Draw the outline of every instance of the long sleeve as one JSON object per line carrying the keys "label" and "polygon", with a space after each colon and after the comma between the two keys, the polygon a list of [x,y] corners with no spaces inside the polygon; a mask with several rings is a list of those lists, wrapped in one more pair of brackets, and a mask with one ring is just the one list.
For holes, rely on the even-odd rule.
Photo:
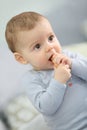
{"label": "long sleeve", "polygon": [[72,74],[73,74],[78,77],[86,81],[87,81],[87,57],[82,56],[82,55],[76,53],[68,52],[67,54],[72,60],[72,65],[71,70]]}
{"label": "long sleeve", "polygon": [[51,80],[49,84],[43,83],[39,76],[36,74],[33,75],[32,73],[25,76],[27,77],[24,80],[24,84],[23,82],[25,89],[26,87],[26,91],[29,98],[33,104],[38,110],[40,112],[46,115],[51,115],[55,113],[61,104],[63,100],[66,88],[66,86],[65,85],[60,83],[54,79],[51,79]]}
{"label": "long sleeve", "polygon": [[83,58],[82,59],[80,58],[76,58],[78,59],[73,59],[72,62],[72,73],[78,77],[86,81],[87,81],[87,59]]}

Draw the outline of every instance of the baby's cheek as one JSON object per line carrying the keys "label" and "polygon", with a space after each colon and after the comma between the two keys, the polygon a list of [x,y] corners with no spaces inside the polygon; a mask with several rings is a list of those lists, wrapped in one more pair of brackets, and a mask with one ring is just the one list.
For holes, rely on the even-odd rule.
{"label": "baby's cheek", "polygon": [[40,64],[45,65],[43,64],[47,63],[47,60],[44,58],[40,58],[39,61]]}

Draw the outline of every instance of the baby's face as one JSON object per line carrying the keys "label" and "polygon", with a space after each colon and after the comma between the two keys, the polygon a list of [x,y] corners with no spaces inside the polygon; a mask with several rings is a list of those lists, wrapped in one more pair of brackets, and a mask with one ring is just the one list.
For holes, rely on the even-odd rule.
{"label": "baby's face", "polygon": [[31,64],[34,68],[34,69],[38,70],[42,70],[53,69],[53,65],[54,66],[51,60],[51,58],[57,51],[57,53],[61,53],[61,48],[60,44],[55,35],[52,29],[50,24],[49,23],[46,19],[41,20],[43,21],[38,22],[38,23],[35,28],[29,31],[21,31],[18,35],[19,40],[23,43],[23,48],[22,46],[21,54],[26,61]]}

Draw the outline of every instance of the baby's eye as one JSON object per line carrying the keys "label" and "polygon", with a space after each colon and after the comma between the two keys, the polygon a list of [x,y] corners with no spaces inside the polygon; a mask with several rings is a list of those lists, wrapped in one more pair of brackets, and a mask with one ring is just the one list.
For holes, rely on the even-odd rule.
{"label": "baby's eye", "polygon": [[51,41],[53,40],[54,36],[52,35],[50,36],[49,36],[48,40]]}
{"label": "baby's eye", "polygon": [[35,45],[35,49],[40,49],[41,45],[39,43]]}

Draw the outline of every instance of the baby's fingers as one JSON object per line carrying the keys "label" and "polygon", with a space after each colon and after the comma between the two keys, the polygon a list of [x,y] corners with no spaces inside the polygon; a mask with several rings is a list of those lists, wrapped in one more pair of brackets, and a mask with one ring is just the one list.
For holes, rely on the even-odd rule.
{"label": "baby's fingers", "polygon": [[55,65],[57,65],[61,63],[61,57],[58,56],[58,54],[55,54],[54,56],[53,54],[52,61]]}

